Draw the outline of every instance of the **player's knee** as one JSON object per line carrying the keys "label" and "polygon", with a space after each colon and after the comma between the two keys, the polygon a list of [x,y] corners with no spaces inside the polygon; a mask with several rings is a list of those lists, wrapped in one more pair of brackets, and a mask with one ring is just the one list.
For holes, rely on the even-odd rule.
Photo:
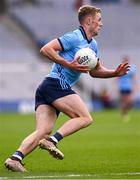
{"label": "player's knee", "polygon": [[50,130],[38,130],[38,135],[39,139],[45,138],[50,135],[52,131]]}
{"label": "player's knee", "polygon": [[85,127],[86,127],[92,124],[93,120],[90,114],[80,114],[76,112],[77,113],[73,113],[71,117],[75,118],[79,117],[81,120],[82,126]]}

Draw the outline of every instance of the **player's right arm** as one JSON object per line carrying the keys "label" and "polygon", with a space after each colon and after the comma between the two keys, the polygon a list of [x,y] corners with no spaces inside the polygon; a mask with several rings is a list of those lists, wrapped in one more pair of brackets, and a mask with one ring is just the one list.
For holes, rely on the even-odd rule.
{"label": "player's right arm", "polygon": [[74,61],[68,62],[67,60],[60,56],[58,52],[61,51],[62,51],[62,47],[58,39],[55,39],[51,41],[47,44],[41,48],[40,53],[47,57],[52,61],[56,63],[60,64],[67,68],[71,68],[70,69],[82,72],[86,72],[85,73],[89,71],[89,70],[88,66],[84,65],[80,65],[77,60],[78,59],[72,60]]}

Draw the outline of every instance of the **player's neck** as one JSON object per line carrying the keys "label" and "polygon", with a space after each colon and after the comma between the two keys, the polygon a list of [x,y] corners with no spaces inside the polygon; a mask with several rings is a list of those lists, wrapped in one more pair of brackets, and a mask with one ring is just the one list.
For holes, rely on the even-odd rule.
{"label": "player's neck", "polygon": [[89,41],[93,38],[93,35],[86,26],[82,26],[85,32],[86,36]]}

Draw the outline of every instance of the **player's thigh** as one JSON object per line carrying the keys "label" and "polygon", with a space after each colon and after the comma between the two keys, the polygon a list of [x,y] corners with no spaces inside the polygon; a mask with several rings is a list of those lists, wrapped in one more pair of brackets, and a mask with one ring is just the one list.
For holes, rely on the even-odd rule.
{"label": "player's thigh", "polygon": [[123,92],[120,96],[121,102],[123,104],[127,103],[126,102],[126,96]]}
{"label": "player's thigh", "polygon": [[132,93],[127,94],[127,98],[126,96],[127,102],[128,104],[132,104],[133,102],[133,97]]}
{"label": "player's thigh", "polygon": [[53,102],[52,104],[55,108],[64,113],[70,117],[72,118],[77,117],[90,117],[88,118],[92,119],[89,112],[87,107],[81,98],[76,94],[70,94],[72,95],[68,95],[58,99]]}
{"label": "player's thigh", "polygon": [[36,111],[36,129],[40,131],[48,133],[52,133],[51,132],[53,128],[57,118],[56,111],[54,108],[54,107],[47,105],[43,104],[39,106],[38,107]]}

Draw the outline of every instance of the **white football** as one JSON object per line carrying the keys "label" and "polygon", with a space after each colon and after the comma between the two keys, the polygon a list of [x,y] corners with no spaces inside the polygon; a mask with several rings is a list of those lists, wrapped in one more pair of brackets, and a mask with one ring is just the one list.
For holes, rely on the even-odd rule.
{"label": "white football", "polygon": [[75,55],[75,59],[79,57],[80,57],[78,60],[78,62],[79,64],[88,65],[88,66],[90,69],[94,69],[96,66],[98,61],[95,53],[92,49],[88,48],[81,48],[81,49],[77,51]]}

